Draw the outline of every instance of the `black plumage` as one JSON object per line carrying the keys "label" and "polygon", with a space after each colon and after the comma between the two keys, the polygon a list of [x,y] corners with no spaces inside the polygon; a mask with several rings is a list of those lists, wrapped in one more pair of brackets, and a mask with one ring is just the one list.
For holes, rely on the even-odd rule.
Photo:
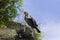
{"label": "black plumage", "polygon": [[35,20],[31,17],[30,18],[26,17],[24,18],[28,25],[31,26],[31,27],[36,29],[38,33],[39,32],[40,34],[41,31],[36,27],[38,26]]}

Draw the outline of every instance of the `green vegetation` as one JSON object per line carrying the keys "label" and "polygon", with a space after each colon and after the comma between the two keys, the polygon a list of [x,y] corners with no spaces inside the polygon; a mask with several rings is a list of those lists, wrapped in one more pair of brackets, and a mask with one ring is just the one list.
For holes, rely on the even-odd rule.
{"label": "green vegetation", "polygon": [[38,33],[35,29],[34,32],[35,30],[36,40],[42,40],[43,36],[43,34],[42,33]]}
{"label": "green vegetation", "polygon": [[18,15],[17,10],[18,8],[19,10],[19,8],[22,4],[22,0],[0,0],[0,27],[3,25],[7,25],[5,24],[9,21],[13,21],[14,18]]}

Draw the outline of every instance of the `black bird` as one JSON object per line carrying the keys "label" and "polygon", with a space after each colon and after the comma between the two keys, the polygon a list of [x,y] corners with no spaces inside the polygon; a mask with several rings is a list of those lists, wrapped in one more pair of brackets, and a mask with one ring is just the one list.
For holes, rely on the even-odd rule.
{"label": "black bird", "polygon": [[38,32],[40,33],[41,31],[37,28],[38,26],[35,20],[30,16],[30,18],[28,17],[28,13],[26,12],[24,12],[24,18],[28,25],[32,27],[33,29],[34,27],[37,31]]}

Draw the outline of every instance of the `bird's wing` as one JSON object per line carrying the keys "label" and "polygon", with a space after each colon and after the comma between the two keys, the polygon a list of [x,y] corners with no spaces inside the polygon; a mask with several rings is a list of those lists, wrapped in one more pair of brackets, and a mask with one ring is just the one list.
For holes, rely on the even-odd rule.
{"label": "bird's wing", "polygon": [[34,24],[34,26],[38,26],[35,20],[35,18],[34,20],[31,16],[31,18]]}

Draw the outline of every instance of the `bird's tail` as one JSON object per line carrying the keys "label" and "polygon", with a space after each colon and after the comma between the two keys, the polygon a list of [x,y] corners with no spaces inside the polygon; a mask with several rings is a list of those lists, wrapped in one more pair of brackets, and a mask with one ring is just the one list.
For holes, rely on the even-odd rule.
{"label": "bird's tail", "polygon": [[38,33],[41,33],[41,31],[36,27],[35,27]]}

